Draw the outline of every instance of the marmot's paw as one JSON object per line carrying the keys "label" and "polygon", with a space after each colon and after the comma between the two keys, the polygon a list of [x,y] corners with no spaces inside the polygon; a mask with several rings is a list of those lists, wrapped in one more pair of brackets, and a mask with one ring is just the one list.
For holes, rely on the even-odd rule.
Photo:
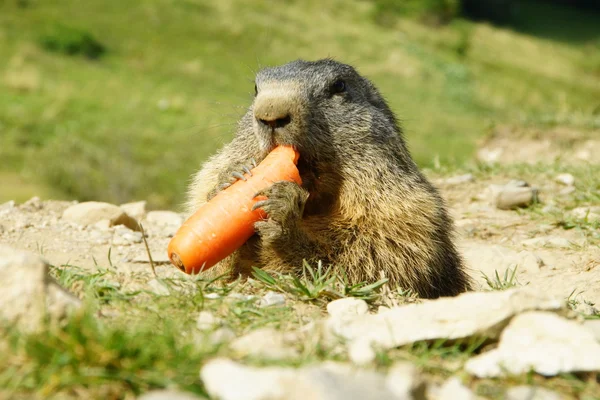
{"label": "marmot's paw", "polygon": [[242,164],[237,164],[228,168],[225,172],[221,174],[220,181],[212,191],[208,195],[208,201],[210,201],[216,194],[230,186],[239,180],[243,180],[246,181],[247,179],[245,175],[252,176],[251,170],[257,166],[255,159],[251,159],[248,163]]}
{"label": "marmot's paw", "polygon": [[261,208],[266,212],[269,218],[255,223],[255,228],[259,234],[264,239],[273,239],[285,235],[289,235],[296,227],[297,222],[302,218],[305,204],[309,194],[305,189],[293,182],[279,181],[268,188],[257,193],[256,196],[264,196],[268,199],[256,202],[252,209]]}

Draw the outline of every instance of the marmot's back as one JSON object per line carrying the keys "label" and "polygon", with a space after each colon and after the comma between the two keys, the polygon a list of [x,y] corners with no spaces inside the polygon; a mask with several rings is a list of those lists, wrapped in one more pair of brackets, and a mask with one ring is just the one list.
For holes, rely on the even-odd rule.
{"label": "marmot's back", "polygon": [[213,269],[213,273],[231,272],[232,277],[249,274],[253,265],[269,270],[299,272],[304,259],[310,262],[322,261],[345,269],[352,282],[380,280],[382,270],[392,284],[417,291],[423,298],[454,295],[469,289],[470,284],[452,239],[452,222],[438,193],[419,171],[409,154],[393,114],[375,87],[350,66],[327,59],[314,62],[298,61],[260,71],[256,78],[256,95],[252,105],[240,122],[235,138],[205,163],[189,189],[189,211],[193,211],[223,187],[235,180],[254,162],[259,162],[278,144],[293,145],[300,153],[299,169],[303,180],[302,187],[292,183],[278,183],[264,193],[269,199],[260,204],[270,218],[255,225],[257,234],[237,252]]}

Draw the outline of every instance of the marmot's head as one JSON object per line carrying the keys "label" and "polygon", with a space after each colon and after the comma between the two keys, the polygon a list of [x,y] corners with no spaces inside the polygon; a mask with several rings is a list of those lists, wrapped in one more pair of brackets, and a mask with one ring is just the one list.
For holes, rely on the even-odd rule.
{"label": "marmot's head", "polygon": [[373,84],[359,74],[353,67],[328,59],[311,62],[298,60],[281,66],[263,69],[257,74],[255,82],[255,98],[245,120],[252,119],[252,129],[264,151],[268,151],[278,144],[289,144],[297,148],[305,162],[326,161],[353,144],[368,143],[381,143],[385,136],[398,134],[396,121],[393,114]]}

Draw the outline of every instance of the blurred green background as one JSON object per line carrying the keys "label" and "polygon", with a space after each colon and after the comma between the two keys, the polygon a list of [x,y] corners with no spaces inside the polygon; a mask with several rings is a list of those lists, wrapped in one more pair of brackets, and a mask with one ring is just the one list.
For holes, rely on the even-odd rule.
{"label": "blurred green background", "polygon": [[299,58],[312,59],[331,57],[352,64],[377,84],[401,120],[413,155],[421,166],[441,165],[458,166],[472,159],[477,140],[499,125],[547,129],[558,125],[589,132],[600,128],[600,5],[598,1],[454,0],[329,0],[325,1],[193,0],[0,0],[0,202],[12,199],[22,201],[34,195],[50,198],[108,201],[118,203],[146,198],[154,209],[181,205],[188,180],[204,159],[232,137],[237,121],[253,98],[253,76],[258,69]]}

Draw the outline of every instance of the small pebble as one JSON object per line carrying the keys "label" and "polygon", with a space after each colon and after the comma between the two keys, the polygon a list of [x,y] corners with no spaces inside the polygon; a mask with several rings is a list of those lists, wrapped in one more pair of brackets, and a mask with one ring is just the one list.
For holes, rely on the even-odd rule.
{"label": "small pebble", "polygon": [[575,179],[573,175],[568,173],[563,173],[561,174],[560,174],[555,177],[555,181],[564,185],[569,186],[573,186],[575,181]]}
{"label": "small pebble", "polygon": [[362,315],[368,313],[368,305],[364,300],[350,297],[335,300],[327,304],[327,311],[331,316],[336,318],[354,316],[358,315]]}
{"label": "small pebble", "polygon": [[285,304],[285,298],[282,294],[270,291],[269,291],[260,299],[259,306],[260,307],[280,306]]}

